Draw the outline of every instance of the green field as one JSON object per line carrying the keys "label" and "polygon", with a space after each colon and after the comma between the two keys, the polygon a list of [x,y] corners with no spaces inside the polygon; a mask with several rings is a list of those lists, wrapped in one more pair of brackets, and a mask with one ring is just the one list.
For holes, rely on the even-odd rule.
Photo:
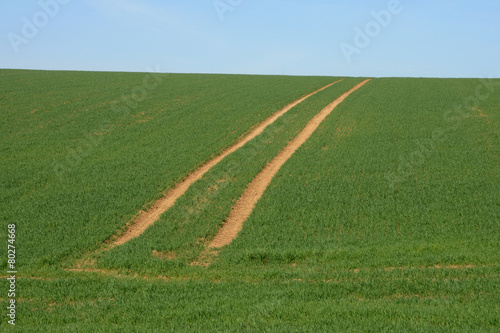
{"label": "green field", "polygon": [[[383,78],[371,80],[341,103],[283,166],[264,193],[236,239],[205,264],[195,266],[248,184],[321,109],[364,79],[360,78],[69,72],[0,70],[0,169],[1,240],[7,245],[8,224],[16,224],[16,326],[27,332],[75,331],[270,332],[371,331],[498,331],[500,324],[500,80]],[[303,101],[268,127],[263,133],[213,167],[141,236],[106,252],[105,245],[142,209],[146,209],[183,178],[228,147],[282,107],[338,79],[343,80]],[[8,282],[3,277],[1,303],[6,309]],[[1,275],[7,277],[7,252],[1,255]],[[7,317],[3,314],[0,329],[7,331]]]}

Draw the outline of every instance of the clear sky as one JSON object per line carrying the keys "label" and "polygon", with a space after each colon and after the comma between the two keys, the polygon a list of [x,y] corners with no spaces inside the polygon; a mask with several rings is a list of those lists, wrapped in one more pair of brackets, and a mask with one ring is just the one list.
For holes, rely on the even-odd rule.
{"label": "clear sky", "polygon": [[360,76],[465,77],[500,77],[500,0],[358,0],[76,0],[5,0],[0,2],[0,68],[86,70],[109,71],[146,71],[147,66],[158,68],[161,72]]}

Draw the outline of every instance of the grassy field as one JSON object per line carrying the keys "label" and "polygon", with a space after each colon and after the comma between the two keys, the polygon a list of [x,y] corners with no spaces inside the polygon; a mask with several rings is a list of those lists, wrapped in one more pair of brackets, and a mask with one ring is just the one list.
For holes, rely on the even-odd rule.
{"label": "grassy field", "polygon": [[[235,263],[255,257],[262,261],[309,263],[322,263],[337,268],[451,265],[494,265],[500,262],[498,243],[500,239],[499,214],[500,193],[498,189],[499,171],[499,93],[480,104],[478,110],[463,108],[463,112],[470,115],[453,122],[447,122],[444,115],[448,106],[458,104],[475,90],[478,80],[426,80],[380,79],[371,82],[369,87],[339,106],[336,112],[282,169],[254,211],[241,235],[224,253],[226,259]],[[397,174],[397,167],[409,162],[408,172]],[[395,184],[391,177],[393,173],[399,177]],[[433,140],[433,132],[443,133]]]}
{"label": "grassy field", "polygon": [[[373,79],[342,102],[276,175],[236,239],[211,259],[209,266],[195,265],[249,182],[324,107],[363,79],[348,77],[302,102],[269,126],[262,134],[222,161],[191,187],[152,227],[139,237],[108,251],[96,251],[141,209],[146,208],[179,180],[230,145],[262,120],[289,103],[339,78],[296,77],[7,71],[1,70],[1,219],[4,224],[0,236],[7,243],[7,224],[16,223],[18,248],[17,323],[25,331],[146,331],[311,332],[334,331],[497,331],[500,326],[500,212],[499,167],[500,81],[465,79]],[[83,258],[88,271],[69,271]],[[0,287],[8,291],[7,280],[1,279]],[[4,254],[1,269],[7,272]],[[2,295],[1,305],[9,301]]]}

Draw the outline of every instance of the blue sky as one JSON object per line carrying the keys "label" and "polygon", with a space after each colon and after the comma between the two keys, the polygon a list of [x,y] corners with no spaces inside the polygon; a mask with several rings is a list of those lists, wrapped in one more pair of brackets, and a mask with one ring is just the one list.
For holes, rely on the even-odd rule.
{"label": "blue sky", "polygon": [[500,77],[500,0],[467,1],[463,0],[420,1],[410,0],[362,0],[358,1],[312,0],[100,0],[24,0],[20,1],[1,1],[0,6],[0,68],[84,70],[111,71],[146,71],[147,65],[163,72],[359,76],[467,77]]}

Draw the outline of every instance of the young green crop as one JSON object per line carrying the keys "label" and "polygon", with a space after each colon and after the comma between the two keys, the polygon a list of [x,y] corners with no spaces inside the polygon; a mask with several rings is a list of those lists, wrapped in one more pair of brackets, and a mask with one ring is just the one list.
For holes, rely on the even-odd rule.
{"label": "young green crop", "polygon": [[[337,79],[333,78],[163,74],[159,85],[134,107],[131,101],[148,74],[11,71],[1,70],[0,203],[0,218],[6,223],[16,223],[19,265],[17,323],[24,332],[169,331],[227,331],[312,332],[335,331],[495,331],[500,324],[500,304],[498,159],[499,155],[500,81],[413,79],[374,79],[342,102],[276,175],[235,240],[220,252],[209,267],[191,265],[205,249],[247,184],[303,127],[312,116],[363,79],[345,79],[296,106],[249,143],[222,161],[195,184],[143,235],[108,252],[94,253],[104,241],[183,176],[233,143],[257,123],[298,98]],[[68,272],[80,258],[92,258],[98,271]],[[8,281],[0,279],[0,290],[8,290]],[[472,106],[478,87],[482,97]],[[54,163],[62,164],[65,168],[55,173]],[[8,299],[0,298],[0,306],[6,306]],[[6,229],[0,231],[0,238],[5,239]]]}
{"label": "young green crop", "polygon": [[[330,272],[330,280],[320,281],[283,279],[279,282],[249,281],[222,282],[209,280],[197,281],[171,278],[171,280],[138,278],[133,276],[120,278],[88,273],[83,277],[68,273],[58,276],[52,276],[50,280],[28,279],[19,280],[23,295],[18,304],[18,327],[24,332],[137,332],[156,331],[179,332],[243,332],[284,332],[407,331],[459,332],[482,331],[495,331],[499,324],[498,307],[498,268],[467,269],[396,271],[370,270]],[[0,288],[6,284],[2,278]]]}

